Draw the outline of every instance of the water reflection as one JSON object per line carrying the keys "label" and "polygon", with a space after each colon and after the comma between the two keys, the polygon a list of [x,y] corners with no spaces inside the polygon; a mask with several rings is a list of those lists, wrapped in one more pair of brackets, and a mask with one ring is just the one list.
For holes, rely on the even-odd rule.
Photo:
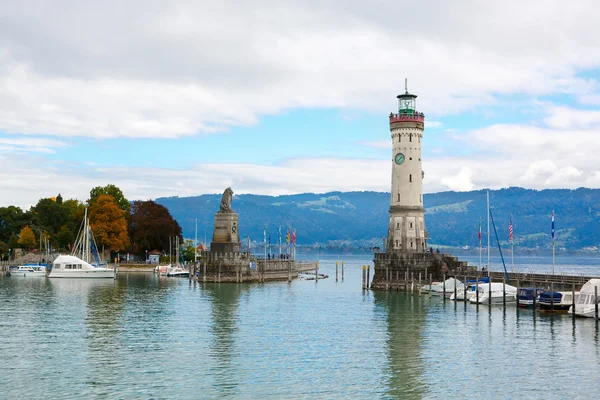
{"label": "water reflection", "polygon": [[374,292],[374,298],[376,307],[387,315],[387,327],[388,331],[387,346],[387,353],[389,365],[387,389],[386,395],[392,398],[413,399],[420,399],[426,394],[426,386],[421,377],[423,373],[423,367],[421,351],[422,341],[422,330],[426,316],[426,308],[429,299],[422,296],[414,296],[406,293],[390,292]]}
{"label": "water reflection", "polygon": [[238,331],[239,311],[239,303],[241,294],[245,291],[246,285],[216,284],[204,284],[203,293],[207,298],[211,306],[210,319],[211,343],[210,348],[210,356],[213,360],[211,374],[214,378],[214,387],[219,397],[229,397],[239,395],[237,388],[239,384],[237,377],[240,374],[232,361],[239,351],[236,347],[236,335]]}

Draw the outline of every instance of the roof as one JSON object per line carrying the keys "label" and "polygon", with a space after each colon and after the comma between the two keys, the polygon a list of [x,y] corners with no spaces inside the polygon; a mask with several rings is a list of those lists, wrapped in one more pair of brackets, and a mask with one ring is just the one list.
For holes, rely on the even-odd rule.
{"label": "roof", "polygon": [[157,250],[151,250],[153,251],[149,251],[148,254],[149,255],[161,255],[162,253],[161,251]]}

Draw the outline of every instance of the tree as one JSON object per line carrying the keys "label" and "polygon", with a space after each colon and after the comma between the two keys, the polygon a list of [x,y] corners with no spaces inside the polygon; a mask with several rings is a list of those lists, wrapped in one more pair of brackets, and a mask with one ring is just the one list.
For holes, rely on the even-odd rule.
{"label": "tree", "polygon": [[124,210],[120,209],[112,196],[101,194],[91,206],[89,210],[90,226],[98,245],[104,247],[115,250],[120,250],[129,247],[130,242],[128,234],[126,214]]}
{"label": "tree", "polygon": [[33,231],[29,226],[26,226],[21,229],[19,237],[18,244],[24,246],[28,249],[36,245],[36,239],[35,235]]}
{"label": "tree", "polygon": [[130,221],[130,236],[136,251],[141,254],[146,250],[165,250],[169,248],[169,241],[171,237],[177,236],[181,238],[182,229],[170,213],[167,208],[152,201],[134,201]]}
{"label": "tree", "polygon": [[93,188],[90,192],[90,198],[88,202],[90,206],[95,202],[96,202],[100,195],[108,195],[113,197],[119,208],[129,214],[130,210],[130,204],[128,200],[124,196],[124,195],[120,189],[114,185],[109,184],[103,187],[98,186]]}

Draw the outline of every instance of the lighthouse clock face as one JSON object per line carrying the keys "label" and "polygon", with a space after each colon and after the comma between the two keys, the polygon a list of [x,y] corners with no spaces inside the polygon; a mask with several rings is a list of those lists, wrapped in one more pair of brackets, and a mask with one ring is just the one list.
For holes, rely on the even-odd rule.
{"label": "lighthouse clock face", "polygon": [[396,153],[395,160],[396,164],[400,165],[404,162],[405,158],[404,154],[400,153],[398,153],[397,155]]}

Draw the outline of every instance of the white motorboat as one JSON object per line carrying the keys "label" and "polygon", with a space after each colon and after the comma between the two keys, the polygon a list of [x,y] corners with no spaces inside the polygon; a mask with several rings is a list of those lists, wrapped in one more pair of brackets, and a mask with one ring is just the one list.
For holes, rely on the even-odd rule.
{"label": "white motorboat", "polygon": [[503,304],[504,301],[503,296],[503,292],[506,291],[506,303],[516,303],[517,293],[517,288],[513,286],[499,282],[494,282],[490,283],[483,283],[478,285],[478,297],[476,292],[469,300],[472,303],[489,304],[491,296],[491,304]]}
{"label": "white motorboat", "polygon": [[47,272],[47,267],[44,265],[21,265],[23,266],[18,266],[18,268],[10,271],[11,276],[18,277],[45,277]]}
{"label": "white motorboat", "polygon": [[189,271],[177,265],[173,266],[168,269],[166,275],[169,277],[188,277],[189,275]]}
{"label": "white motorboat", "polygon": [[166,276],[169,269],[172,267],[170,263],[169,265],[157,265],[154,269],[154,273],[155,273],[161,276]]}
{"label": "white motorboat", "polygon": [[462,301],[468,301],[472,298],[471,297],[475,296],[476,290],[476,286],[475,284],[471,284],[467,286],[460,289],[457,289],[456,298],[453,292],[450,297],[451,300]]}
{"label": "white motorboat", "polygon": [[[54,260],[53,265],[48,274],[48,278],[114,278],[116,273],[116,269],[106,266],[98,265],[99,258],[96,250],[97,246],[90,228],[86,209],[83,223],[75,243],[73,251],[71,255],[60,255]],[[92,258],[96,260],[96,264],[92,264]]]}
{"label": "white motorboat", "polygon": [[[583,285],[576,300],[575,307],[575,315],[583,317],[594,318],[595,314],[596,303],[598,303],[600,308],[600,279],[591,279]],[[573,307],[570,307],[568,313],[573,314]],[[598,292],[598,296],[596,299],[596,290]]]}
{"label": "white motorboat", "polygon": [[456,286],[457,292],[464,288],[464,284],[460,281],[452,277],[443,282],[430,285],[426,285],[422,287],[421,291],[434,295],[449,297],[453,295],[455,286]]}
{"label": "white motorboat", "polygon": [[59,255],[54,261],[53,266],[48,275],[49,278],[114,278],[116,271],[114,268],[98,266],[95,266],[73,255]]}

